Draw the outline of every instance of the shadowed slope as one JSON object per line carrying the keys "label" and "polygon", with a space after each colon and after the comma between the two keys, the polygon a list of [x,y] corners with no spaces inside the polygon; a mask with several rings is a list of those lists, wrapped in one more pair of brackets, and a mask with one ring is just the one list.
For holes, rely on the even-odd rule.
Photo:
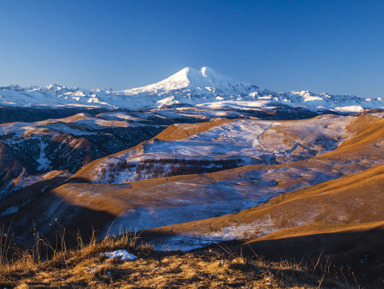
{"label": "shadowed slope", "polygon": [[384,221],[355,225],[348,225],[343,228],[333,228],[321,223],[312,224],[301,227],[293,228],[274,233],[258,239],[248,241],[236,248],[246,255],[260,254],[270,259],[278,261],[285,258],[300,260],[302,258],[310,264],[314,264],[321,255],[319,267],[327,267],[331,270],[341,272],[341,267],[347,272],[353,272],[356,277],[358,284],[367,286],[364,288],[382,288],[383,283],[384,261]]}

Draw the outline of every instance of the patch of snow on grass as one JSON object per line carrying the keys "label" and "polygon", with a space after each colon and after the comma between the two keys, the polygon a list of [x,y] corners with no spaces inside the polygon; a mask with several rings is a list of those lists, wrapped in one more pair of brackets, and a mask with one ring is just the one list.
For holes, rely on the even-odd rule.
{"label": "patch of snow on grass", "polygon": [[5,211],[0,214],[0,217],[2,217],[6,215],[17,213],[19,211],[19,207],[15,206],[10,206],[12,207],[7,208]]}
{"label": "patch of snow on grass", "polygon": [[119,257],[121,261],[128,260],[134,260],[138,258],[138,257],[132,254],[125,250],[115,250],[117,251],[102,253],[101,256],[105,256],[112,259],[117,258]]}

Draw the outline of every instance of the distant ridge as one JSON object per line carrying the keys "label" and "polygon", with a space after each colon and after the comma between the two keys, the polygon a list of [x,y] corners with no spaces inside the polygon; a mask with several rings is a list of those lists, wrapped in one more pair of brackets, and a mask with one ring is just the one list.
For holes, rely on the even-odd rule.
{"label": "distant ridge", "polygon": [[121,91],[114,91],[110,89],[93,89],[69,88],[55,84],[44,87],[33,86],[26,88],[15,85],[0,87],[0,106],[58,108],[72,107],[97,108],[121,108],[133,110],[146,110],[172,106],[196,106],[204,108],[225,108],[261,110],[280,106],[298,108],[322,112],[331,111],[343,113],[359,112],[367,109],[384,108],[384,101],[380,98],[371,99],[350,95],[332,95],[324,93],[314,93],[310,91],[294,91],[286,93],[278,93],[265,89],[260,89],[257,85],[232,79],[208,67],[203,67],[198,70],[190,67],[186,67],[162,81],[145,86]]}

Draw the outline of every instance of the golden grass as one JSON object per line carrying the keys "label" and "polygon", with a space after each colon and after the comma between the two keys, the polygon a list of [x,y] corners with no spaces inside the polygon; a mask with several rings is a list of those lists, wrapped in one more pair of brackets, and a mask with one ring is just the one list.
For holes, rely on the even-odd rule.
{"label": "golden grass", "polygon": [[172,125],[157,135],[155,138],[164,141],[175,141],[179,140],[196,135],[196,134],[205,132],[216,126],[234,121],[232,120],[222,119],[219,119],[208,122],[205,122],[193,124],[176,124]]}
{"label": "golden grass", "polygon": [[[31,250],[20,252],[17,260],[0,265],[0,288],[146,288],[320,288],[346,288],[340,280],[332,279],[330,274],[313,274],[312,269],[302,264],[285,261],[277,262],[268,262],[256,255],[251,258],[245,258],[240,255],[234,255],[227,246],[212,247],[193,252],[155,252],[151,246],[138,242],[139,237],[134,233],[126,233],[117,237],[107,238],[98,242],[94,238],[89,244],[85,245],[79,236],[77,249],[70,250],[63,246],[59,249],[53,250],[50,258],[42,260],[36,247],[49,246],[37,235],[37,245]],[[100,254],[117,249],[126,249],[140,258],[136,260],[122,261],[118,259],[110,259]]]}

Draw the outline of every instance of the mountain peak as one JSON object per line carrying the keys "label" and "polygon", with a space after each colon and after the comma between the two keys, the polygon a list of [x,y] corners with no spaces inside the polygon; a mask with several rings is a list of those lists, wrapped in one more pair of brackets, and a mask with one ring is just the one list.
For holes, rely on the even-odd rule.
{"label": "mountain peak", "polygon": [[146,93],[157,93],[165,92],[167,93],[171,91],[183,89],[184,90],[197,91],[201,94],[205,94],[209,92],[210,95],[215,91],[223,92],[227,94],[248,93],[253,89],[257,89],[257,86],[248,83],[235,80],[218,72],[211,68],[207,67],[202,67],[198,70],[192,67],[185,67],[169,77],[159,82],[147,86],[126,90],[125,92],[129,94]]}
{"label": "mountain peak", "polygon": [[52,83],[47,86],[46,87],[47,90],[51,90],[60,89],[63,87],[59,85],[54,83]]}

